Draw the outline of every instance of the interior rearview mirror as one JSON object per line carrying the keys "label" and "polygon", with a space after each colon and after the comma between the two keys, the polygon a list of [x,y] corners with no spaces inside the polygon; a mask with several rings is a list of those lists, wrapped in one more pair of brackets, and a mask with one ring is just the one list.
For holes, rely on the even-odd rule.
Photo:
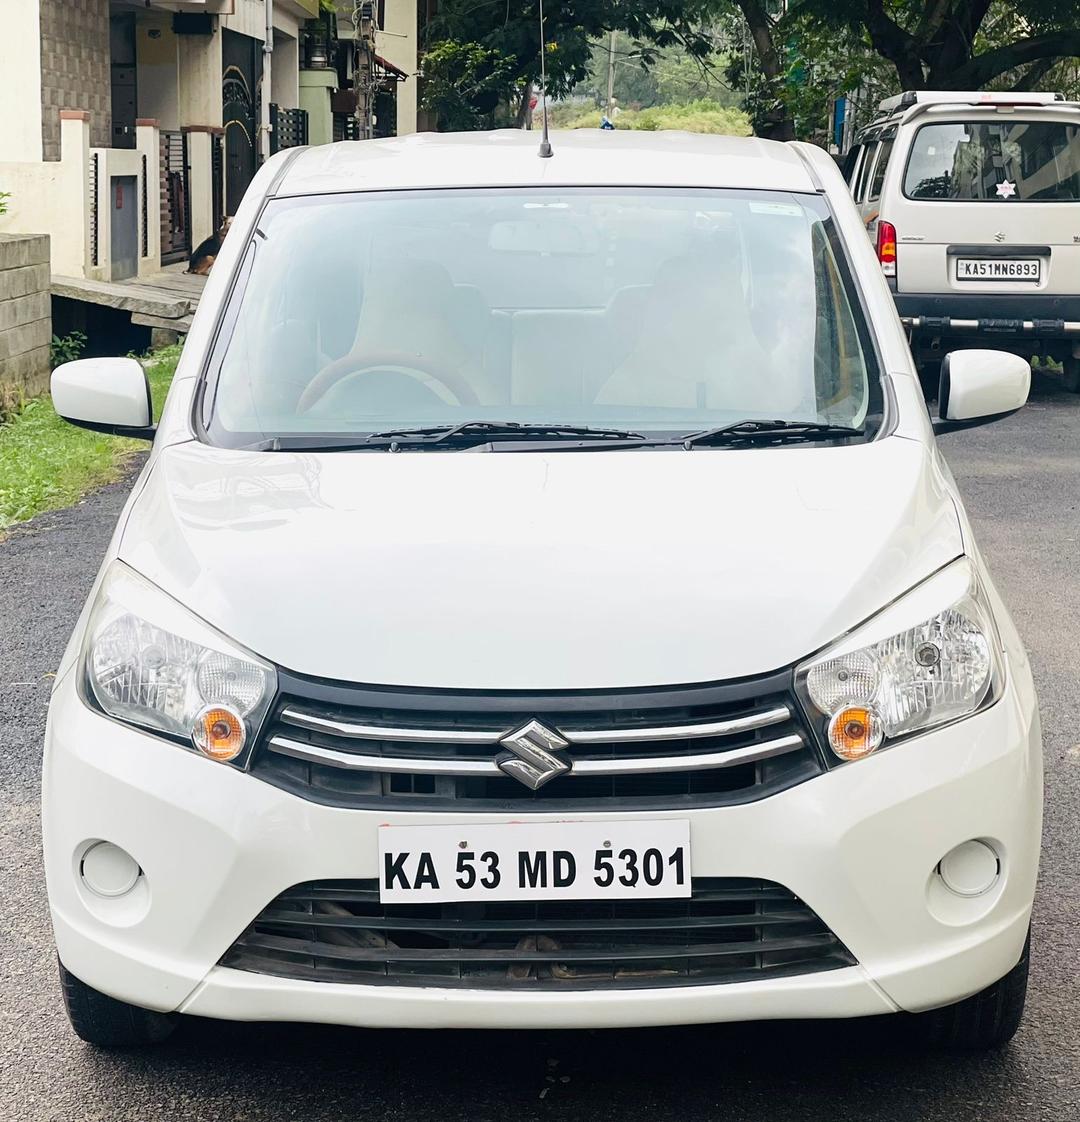
{"label": "interior rearview mirror", "polygon": [[66,363],[56,368],[51,375],[51,395],[56,412],[70,423],[93,430],[151,440],[155,432],[149,382],[141,365],[133,358],[89,358]]}
{"label": "interior rearview mirror", "polygon": [[938,396],[939,420],[934,425],[935,432],[945,432],[998,420],[1016,411],[1026,403],[1030,391],[1031,373],[1029,362],[1019,356],[1003,351],[974,349],[951,352],[942,361]]}

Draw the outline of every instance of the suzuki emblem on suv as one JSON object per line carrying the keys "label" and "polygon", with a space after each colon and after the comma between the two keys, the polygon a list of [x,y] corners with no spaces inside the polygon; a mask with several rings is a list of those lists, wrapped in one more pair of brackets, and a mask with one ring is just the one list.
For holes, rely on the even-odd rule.
{"label": "suzuki emblem on suv", "polygon": [[536,790],[557,776],[570,770],[571,765],[557,753],[569,746],[568,742],[534,718],[520,728],[502,738],[500,744],[508,750],[496,758],[497,766],[506,774],[518,780],[532,790]]}
{"label": "suzuki emblem on suv", "polygon": [[999,231],[994,233],[994,240],[999,243],[1003,242],[1006,238],[1006,233]]}

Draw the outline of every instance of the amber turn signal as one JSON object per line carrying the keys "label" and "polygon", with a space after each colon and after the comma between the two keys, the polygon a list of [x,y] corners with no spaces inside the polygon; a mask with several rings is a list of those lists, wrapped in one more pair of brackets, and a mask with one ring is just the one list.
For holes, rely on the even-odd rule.
{"label": "amber turn signal", "polygon": [[222,705],[213,705],[203,709],[196,718],[192,734],[192,741],[198,750],[211,759],[227,762],[236,758],[243,749],[246,739],[246,728],[243,720],[234,709]]}
{"label": "amber turn signal", "polygon": [[833,752],[843,760],[852,761],[860,759],[870,754],[881,744],[883,737],[882,722],[875,710],[867,706],[847,706],[833,715],[828,725],[828,739]]}

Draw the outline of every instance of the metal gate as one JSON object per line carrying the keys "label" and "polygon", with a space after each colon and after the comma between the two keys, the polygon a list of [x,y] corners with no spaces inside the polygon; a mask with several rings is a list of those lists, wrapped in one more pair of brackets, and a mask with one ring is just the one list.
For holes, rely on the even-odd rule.
{"label": "metal gate", "polygon": [[182,132],[162,130],[160,134],[161,200],[161,259],[163,264],[186,260],[191,254],[189,180],[186,138]]}
{"label": "metal gate", "polygon": [[225,212],[234,215],[241,200],[256,171],[259,99],[257,95],[261,77],[261,56],[257,40],[225,29],[222,40],[223,74],[222,82],[225,168]]}
{"label": "metal gate", "polygon": [[222,135],[216,133],[211,136],[211,155],[213,227],[214,231],[219,231],[225,218],[224,199],[224,140]]}
{"label": "metal gate", "polygon": [[308,145],[308,128],[309,120],[307,111],[298,108],[284,109],[272,103],[270,107],[271,143],[271,152],[275,153],[286,148]]}

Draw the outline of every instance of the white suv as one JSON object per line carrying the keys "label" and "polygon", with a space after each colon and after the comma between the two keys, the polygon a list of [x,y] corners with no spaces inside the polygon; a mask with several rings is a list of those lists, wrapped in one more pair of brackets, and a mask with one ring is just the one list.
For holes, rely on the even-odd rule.
{"label": "white suv", "polygon": [[1080,106],[1052,94],[906,93],[880,102],[881,116],[860,136],[847,164],[849,184],[891,288],[920,366],[936,364],[944,352],[961,347],[993,345],[1027,357],[1043,355],[1062,361],[1066,387],[1080,393]]}
{"label": "white suv", "polygon": [[[555,134],[549,159],[526,131],[357,142],[277,155],[256,177],[206,288],[159,426],[152,428],[144,374],[134,359],[86,360],[53,373],[54,404],[72,422],[155,439],[55,679],[45,745],[43,819],[47,887],[70,1017],[81,1037],[106,1046],[159,1039],[181,1015],[422,1027],[594,1027],[905,1013],[929,1039],[983,1048],[1009,1039],[1023,1010],[1042,803],[1040,725],[1027,655],[980,556],[925,407],[890,294],[839,171],[821,149],[747,139],[617,132]],[[1031,371],[1016,355],[970,350],[947,361],[940,428],[980,423],[1024,404]]]}

